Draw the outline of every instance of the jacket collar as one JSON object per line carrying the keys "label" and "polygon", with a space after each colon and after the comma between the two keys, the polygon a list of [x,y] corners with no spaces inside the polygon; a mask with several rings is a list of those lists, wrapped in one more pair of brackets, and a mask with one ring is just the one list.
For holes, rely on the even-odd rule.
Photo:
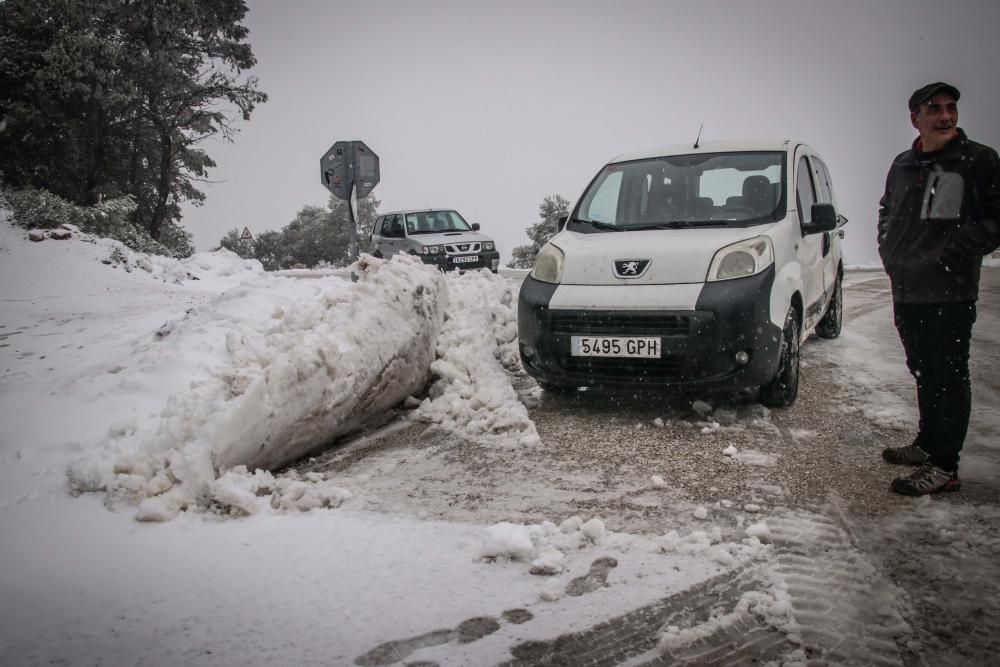
{"label": "jacket collar", "polygon": [[959,158],[963,147],[968,141],[967,136],[961,128],[956,128],[956,134],[946,145],[937,151],[925,152],[920,149],[920,138],[915,139],[910,149],[899,156],[897,162],[902,165],[913,166],[924,166],[933,162],[946,161]]}

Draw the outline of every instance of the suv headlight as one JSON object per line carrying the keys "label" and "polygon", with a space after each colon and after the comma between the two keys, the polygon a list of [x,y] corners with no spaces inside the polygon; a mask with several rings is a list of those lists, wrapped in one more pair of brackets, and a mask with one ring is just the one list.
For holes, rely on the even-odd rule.
{"label": "suv headlight", "polygon": [[427,255],[434,255],[442,253],[442,246],[438,245],[431,245],[429,246],[422,246],[421,250],[422,254]]}
{"label": "suv headlight", "polygon": [[563,268],[564,254],[560,249],[550,243],[543,246],[536,257],[535,263],[530,273],[531,277],[542,282],[555,284],[559,284]]}
{"label": "suv headlight", "polygon": [[487,251],[491,251],[494,250],[494,243],[492,242],[484,242],[483,245],[483,249]]}
{"label": "suv headlight", "polygon": [[760,236],[727,246],[717,251],[711,262],[707,278],[708,282],[738,278],[756,274],[762,271],[774,263],[774,253],[772,243],[768,237]]}

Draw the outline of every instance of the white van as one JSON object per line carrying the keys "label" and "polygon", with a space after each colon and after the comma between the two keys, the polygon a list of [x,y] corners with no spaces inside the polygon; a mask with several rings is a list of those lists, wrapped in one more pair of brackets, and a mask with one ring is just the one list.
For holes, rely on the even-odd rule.
{"label": "white van", "polygon": [[753,395],[769,407],[791,405],[798,394],[799,347],[803,334],[814,328],[818,337],[835,338],[841,330],[843,269],[840,226],[847,220],[836,213],[833,188],[827,166],[808,145],[790,140],[690,144],[619,156],[599,171],[551,241],[543,247],[520,289],[518,322],[520,354],[525,369],[547,390],[581,386],[641,385],[690,390],[721,390]]}

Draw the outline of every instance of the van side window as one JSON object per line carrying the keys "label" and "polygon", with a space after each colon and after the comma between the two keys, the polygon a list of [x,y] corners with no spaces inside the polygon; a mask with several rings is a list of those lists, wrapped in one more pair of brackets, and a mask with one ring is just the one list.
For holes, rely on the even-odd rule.
{"label": "van side window", "polygon": [[384,217],[379,215],[376,219],[371,232],[372,235],[381,235],[382,226]]}
{"label": "van side window", "polygon": [[822,201],[833,204],[833,188],[828,169],[823,161],[814,157],[812,160],[817,170],[817,180],[820,186],[820,190],[824,193],[825,197]]}
{"label": "van side window", "polygon": [[811,222],[811,212],[812,206],[816,201],[815,191],[813,186],[811,169],[805,156],[800,158],[797,168],[796,179],[796,192],[797,206],[799,214],[800,223],[807,223]]}

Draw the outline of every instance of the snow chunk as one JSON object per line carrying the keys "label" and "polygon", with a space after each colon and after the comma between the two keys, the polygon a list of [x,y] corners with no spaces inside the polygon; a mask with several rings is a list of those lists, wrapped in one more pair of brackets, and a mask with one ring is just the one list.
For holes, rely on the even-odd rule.
{"label": "snow chunk", "polygon": [[556,579],[549,579],[543,587],[540,593],[540,597],[542,600],[552,602],[561,599],[564,591],[562,583]]}
{"label": "snow chunk", "polygon": [[559,527],[560,531],[567,534],[578,531],[583,524],[583,519],[575,515],[561,522]]}
{"label": "snow chunk", "polygon": [[668,485],[661,476],[657,475],[651,475],[651,481],[654,488],[664,488]]}
{"label": "snow chunk", "polygon": [[566,556],[560,551],[553,548],[547,549],[531,563],[530,573],[534,575],[542,575],[549,576],[559,574],[565,569],[566,563]]}
{"label": "snow chunk", "polygon": [[534,547],[527,528],[523,525],[506,522],[502,522],[487,528],[487,534],[484,540],[480,553],[481,558],[490,558],[507,557],[517,560],[527,560],[531,558],[534,551]]}
{"label": "snow chunk", "polygon": [[762,522],[760,523],[752,524],[746,528],[745,533],[748,537],[755,537],[765,544],[770,542],[771,536],[769,529],[766,523]]}
{"label": "snow chunk", "polygon": [[605,525],[601,519],[594,517],[581,526],[581,531],[586,538],[595,543],[599,543],[604,537],[606,533]]}
{"label": "snow chunk", "polygon": [[700,400],[695,400],[692,404],[691,408],[701,416],[704,417],[712,413],[714,409],[711,405],[704,401]]}

